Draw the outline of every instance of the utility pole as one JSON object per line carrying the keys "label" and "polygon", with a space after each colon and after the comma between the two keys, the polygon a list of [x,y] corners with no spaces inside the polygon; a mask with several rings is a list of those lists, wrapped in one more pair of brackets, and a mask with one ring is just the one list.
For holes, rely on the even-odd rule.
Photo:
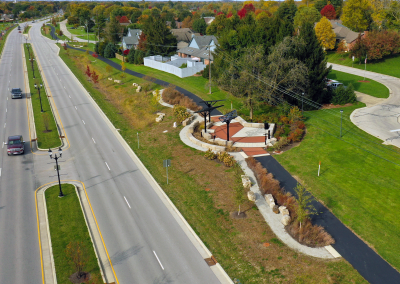
{"label": "utility pole", "polygon": [[211,45],[207,46],[209,47],[209,94],[211,94]]}

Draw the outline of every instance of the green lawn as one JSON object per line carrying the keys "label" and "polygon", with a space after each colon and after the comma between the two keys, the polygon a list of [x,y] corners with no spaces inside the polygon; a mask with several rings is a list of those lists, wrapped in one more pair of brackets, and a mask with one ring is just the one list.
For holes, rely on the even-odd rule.
{"label": "green lawn", "polygon": [[[306,188],[327,206],[345,225],[349,227],[376,249],[381,256],[396,268],[400,270],[400,218],[398,218],[398,208],[400,208],[400,150],[395,147],[382,145],[382,141],[362,131],[352,124],[349,117],[353,110],[364,105],[359,102],[359,105],[343,108],[343,138],[339,140],[340,130],[340,108],[336,109],[305,112],[307,130],[307,134],[299,146],[275,157],[289,172],[303,180]],[[321,175],[317,178],[318,164],[321,160]]]}
{"label": "green lawn", "polygon": [[[41,95],[42,106],[44,111],[42,114],[41,109],[40,100],[38,92],[34,87],[35,83],[39,86],[40,84],[44,85],[38,69],[36,61],[34,61],[33,65],[35,72],[35,80],[33,77],[32,66],[29,60],[28,51],[25,43],[24,45],[24,49],[26,57],[26,61],[28,72],[32,106],[33,108],[37,139],[37,146],[40,148],[45,149],[57,147],[61,146],[61,141],[59,135],[56,125],[44,87],[42,88],[40,93]],[[47,130],[45,124],[47,120],[48,125]],[[30,48],[31,53],[32,55],[32,48]]]}
{"label": "green lawn", "polygon": [[[97,41],[97,36],[93,34],[89,34],[89,40],[93,41]],[[88,39],[87,35],[82,35],[84,36],[77,36],[78,38],[86,40]]]}
{"label": "green lawn", "polygon": [[328,76],[329,79],[337,80],[347,86],[351,83],[356,91],[370,95],[379,98],[389,98],[389,89],[384,85],[380,83],[370,79],[365,79],[370,82],[361,82],[364,78],[362,77],[334,70],[331,70]]}
{"label": "green lawn", "polygon": [[[201,189],[205,187],[204,181],[209,187],[215,187],[218,195],[218,186],[207,182],[200,176],[193,176],[186,168],[179,170],[175,167],[170,173],[170,180],[177,181],[167,186],[165,178],[165,170],[160,162],[164,159],[176,159],[182,148],[182,143],[179,137],[179,131],[168,132],[165,139],[154,128],[161,127],[162,131],[166,125],[172,124],[174,117],[167,115],[164,126],[156,124],[141,133],[141,147],[137,150],[137,131],[133,125],[121,115],[119,110],[106,99],[104,95],[88,81],[83,73],[76,67],[71,59],[77,52],[70,50],[70,56],[66,55],[64,50],[60,50],[60,56],[89,92],[99,106],[105,113],[116,128],[120,129],[120,133],[135,152],[153,176],[162,187],[185,218],[205,244],[217,258],[230,277],[240,279],[242,283],[274,283],[278,282],[285,283],[282,279],[274,279],[276,273],[279,277],[279,269],[286,269],[289,264],[279,262],[282,257],[265,252],[265,261],[269,258],[274,259],[276,266],[272,267],[265,266],[257,260],[251,259],[243,252],[241,245],[246,242],[246,236],[236,229],[237,221],[230,219],[228,208],[218,209],[218,205],[214,203],[212,195]],[[294,283],[325,283],[318,281],[313,281],[317,276],[323,278],[322,273],[329,273],[329,278],[336,278],[335,283],[364,283],[362,277],[346,262],[342,260],[328,263],[300,255],[285,247],[280,248],[280,253],[289,255],[296,262],[313,267],[313,263],[319,265],[324,264],[323,272],[319,271],[314,275],[305,275],[300,271],[296,270],[298,280]],[[201,153],[184,145],[184,154],[191,160],[199,157],[203,158]],[[254,219],[250,218],[239,221],[252,223],[249,230],[257,230],[257,228],[267,227],[263,219],[259,223],[255,223]],[[255,243],[249,243],[246,249],[260,251],[262,241]],[[128,76],[124,81],[142,83],[143,79]],[[103,68],[107,65],[99,60],[92,64],[98,68]],[[114,71],[108,77],[115,77],[120,72]],[[227,169],[224,176],[230,175],[233,170]],[[258,210],[249,210],[248,215]],[[260,238],[265,238],[264,242],[268,239],[260,234]],[[219,163],[212,166],[219,168]]]}
{"label": "green lawn", "polygon": [[[371,71],[392,76],[400,78],[400,55],[395,56],[378,61],[367,61],[366,68],[367,71]],[[333,63],[339,64],[352,67],[352,61],[348,54],[341,55],[334,52],[328,52],[327,57],[327,61]],[[358,60],[356,59],[353,65],[353,67],[364,70],[365,68],[364,61],[362,60],[360,65]]]}
{"label": "green lawn", "polygon": [[28,34],[31,27],[32,26],[27,26],[26,30],[23,31],[23,34]]}
{"label": "green lawn", "polygon": [[[74,35],[79,36],[85,36],[86,38],[87,33],[86,29],[82,27],[79,27],[75,29],[71,29],[71,26],[70,25],[66,25],[69,32]],[[91,35],[95,36],[96,35],[91,32],[89,32],[89,35]],[[92,40],[96,40],[98,39],[94,39]]]}
{"label": "green lawn", "polygon": [[75,189],[74,185],[68,184],[62,184],[63,198],[58,198],[59,190],[59,186],[57,185],[51,187],[46,190],[45,194],[49,224],[57,281],[60,284],[70,284],[69,276],[76,272],[73,266],[68,260],[66,249],[69,243],[74,242],[82,242],[87,250],[88,260],[87,264],[84,269],[87,272],[91,273],[91,277],[97,279],[97,284],[102,283],[101,279],[100,271],[92,243]]}
{"label": "green lawn", "polygon": [[[180,78],[172,74],[161,71],[148,67],[141,65],[137,65],[126,63],[126,67],[131,70],[162,80],[183,88],[197,95],[205,100],[221,100],[225,99],[227,101],[221,103],[225,106],[219,109],[224,113],[230,111],[231,111],[231,101],[234,109],[242,113],[249,114],[248,109],[244,107],[241,99],[233,96],[231,94],[220,89],[216,86],[212,86],[212,95],[208,94],[209,90],[208,83],[208,79],[202,77],[198,77],[192,76],[184,78]],[[122,61],[115,58],[110,59],[115,62],[120,64]]]}

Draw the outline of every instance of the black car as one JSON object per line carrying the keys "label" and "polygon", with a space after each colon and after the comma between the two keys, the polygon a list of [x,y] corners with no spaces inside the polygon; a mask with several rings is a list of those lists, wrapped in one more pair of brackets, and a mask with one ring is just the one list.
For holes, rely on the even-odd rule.
{"label": "black car", "polygon": [[13,88],[11,91],[11,97],[12,99],[17,98],[22,98],[22,92],[20,88]]}
{"label": "black car", "polygon": [[20,135],[16,135],[14,136],[9,136],[8,138],[8,142],[4,144],[8,145],[7,146],[7,154],[9,155],[24,154],[24,145],[25,141],[23,141],[23,137]]}

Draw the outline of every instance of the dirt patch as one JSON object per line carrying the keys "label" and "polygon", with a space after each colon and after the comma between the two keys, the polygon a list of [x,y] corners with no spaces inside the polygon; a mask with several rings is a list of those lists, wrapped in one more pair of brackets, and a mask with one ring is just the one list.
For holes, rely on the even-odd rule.
{"label": "dirt patch", "polygon": [[239,212],[239,214],[236,210],[236,212],[232,212],[230,213],[230,217],[233,219],[242,219],[247,218],[247,216],[245,212]]}
{"label": "dirt patch", "polygon": [[76,273],[72,274],[69,278],[69,280],[73,283],[79,284],[81,283],[85,283],[90,280],[90,273],[85,272],[81,272],[79,275],[77,271]]}
{"label": "dirt patch", "polygon": [[324,104],[321,109],[328,109],[341,108],[350,106],[354,105],[351,103],[346,103],[348,104],[340,105],[328,104]]}

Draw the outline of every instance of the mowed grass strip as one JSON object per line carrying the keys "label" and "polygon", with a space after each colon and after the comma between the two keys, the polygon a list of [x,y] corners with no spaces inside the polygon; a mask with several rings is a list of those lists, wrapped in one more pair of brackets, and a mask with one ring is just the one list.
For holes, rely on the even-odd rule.
{"label": "mowed grass strip", "polygon": [[[0,42],[0,56],[2,53],[3,49],[6,42],[6,40],[10,32],[16,28],[16,26],[12,28],[7,31],[6,34],[5,34]],[[4,23],[3,25],[4,29],[6,26]]]}
{"label": "mowed grass strip", "polygon": [[[340,108],[328,110],[305,112],[306,119],[307,134],[299,146],[275,157],[291,174],[300,178],[309,191],[331,209],[336,216],[376,250],[382,257],[400,271],[400,218],[398,218],[398,208],[400,208],[400,150],[396,147],[382,145],[382,141],[364,132],[351,123],[349,119],[350,114],[357,108],[365,105],[360,103],[356,106],[344,107],[343,118],[342,139],[339,139],[340,133]],[[319,160],[321,163],[321,176],[317,176]]]}
{"label": "mowed grass strip", "polygon": [[[366,70],[371,71],[396,77],[400,79],[400,58],[399,54],[394,56],[385,58],[385,59],[373,61],[367,59]],[[333,52],[327,52],[327,62],[339,64],[364,70],[365,68],[364,59],[360,60],[356,59],[353,64],[352,59],[348,54],[340,54]]]}
{"label": "mowed grass strip", "polygon": [[[29,60],[28,50],[26,44],[24,44],[25,57],[27,66],[29,80],[29,84],[31,96],[31,100],[33,109],[35,126],[36,127],[37,143],[38,148],[44,149],[53,148],[61,146],[61,142],[56,124],[51,110],[49,101],[46,94],[44,85],[38,67],[36,60],[34,60],[33,65],[35,76],[35,78],[33,78],[32,64]],[[40,92],[43,110],[43,114],[41,111],[41,108],[39,95],[38,90],[34,88],[35,82],[39,87],[42,83],[42,88]],[[31,47],[29,49],[32,56],[33,54],[31,44],[27,44]]]}
{"label": "mowed grass strip", "polygon": [[23,34],[28,34],[31,27],[32,26],[27,26],[26,30],[23,31]]}
{"label": "mowed grass strip", "polygon": [[88,262],[83,271],[91,273],[91,283],[101,284],[102,282],[100,271],[94,249],[85,221],[78,197],[74,186],[70,184],[62,184],[63,198],[58,198],[59,190],[59,186],[57,185],[51,187],[46,190],[45,194],[50,233],[57,280],[58,284],[67,284],[71,283],[69,277],[76,272],[73,265],[69,260],[66,253],[66,249],[69,243],[76,242],[82,242],[88,253]]}
{"label": "mowed grass strip", "polygon": [[[242,206],[249,218],[240,220],[232,220],[228,214],[238,209],[234,196],[234,188],[241,183],[240,177],[232,168],[228,168],[215,161],[206,160],[202,153],[183,144],[179,137],[180,127],[173,129],[172,125],[175,120],[171,109],[158,105],[154,107],[167,114],[162,123],[154,123],[155,118],[151,104],[151,95],[135,94],[130,95],[134,103],[130,105],[131,117],[145,111],[152,114],[153,123],[143,129],[135,123],[130,123],[129,115],[122,114],[118,102],[124,98],[116,96],[114,101],[110,95],[113,91],[122,89],[129,93],[130,84],[117,85],[109,83],[107,77],[115,78],[122,72],[114,72],[100,80],[110,87],[104,89],[89,82],[84,74],[86,61],[90,61],[101,74],[106,74],[105,64],[98,60],[94,62],[93,58],[79,51],[69,50],[69,56],[62,48],[60,56],[78,78],[122,135],[194,230],[213,254],[232,279],[237,278],[243,283],[367,283],[345,260],[331,261],[320,260],[297,253],[285,246],[276,245],[270,241],[276,237],[261,215],[251,202],[245,202]],[[173,165],[169,171],[169,185],[166,184],[166,173],[161,162],[165,159],[171,159]],[[126,80],[130,82],[144,82],[144,80],[127,75]],[[137,149],[137,131],[140,137],[140,149]],[[267,242],[271,243],[267,248],[262,244]],[[82,61],[85,65],[78,68]],[[210,192],[204,189],[211,188]]]}
{"label": "mowed grass strip", "polygon": [[347,87],[351,83],[356,91],[373,96],[379,98],[389,98],[389,89],[384,85],[378,82],[371,79],[365,78],[365,80],[370,82],[359,82],[364,80],[364,77],[359,76],[334,70],[331,70],[328,76],[329,79],[333,79],[338,81],[342,83]]}
{"label": "mowed grass strip", "polygon": [[[180,78],[172,74],[158,70],[142,65],[137,65],[129,63],[125,63],[127,69],[152,77],[162,80],[185,89],[206,100],[227,100],[219,103],[225,106],[218,109],[224,113],[231,111],[231,101],[232,103],[232,108],[247,114],[250,112],[244,107],[242,100],[238,98],[233,96],[229,93],[220,89],[216,86],[212,84],[212,91],[209,95],[209,80],[200,76],[192,76],[184,78]],[[115,58],[111,58],[111,60],[121,65],[121,60]]]}

